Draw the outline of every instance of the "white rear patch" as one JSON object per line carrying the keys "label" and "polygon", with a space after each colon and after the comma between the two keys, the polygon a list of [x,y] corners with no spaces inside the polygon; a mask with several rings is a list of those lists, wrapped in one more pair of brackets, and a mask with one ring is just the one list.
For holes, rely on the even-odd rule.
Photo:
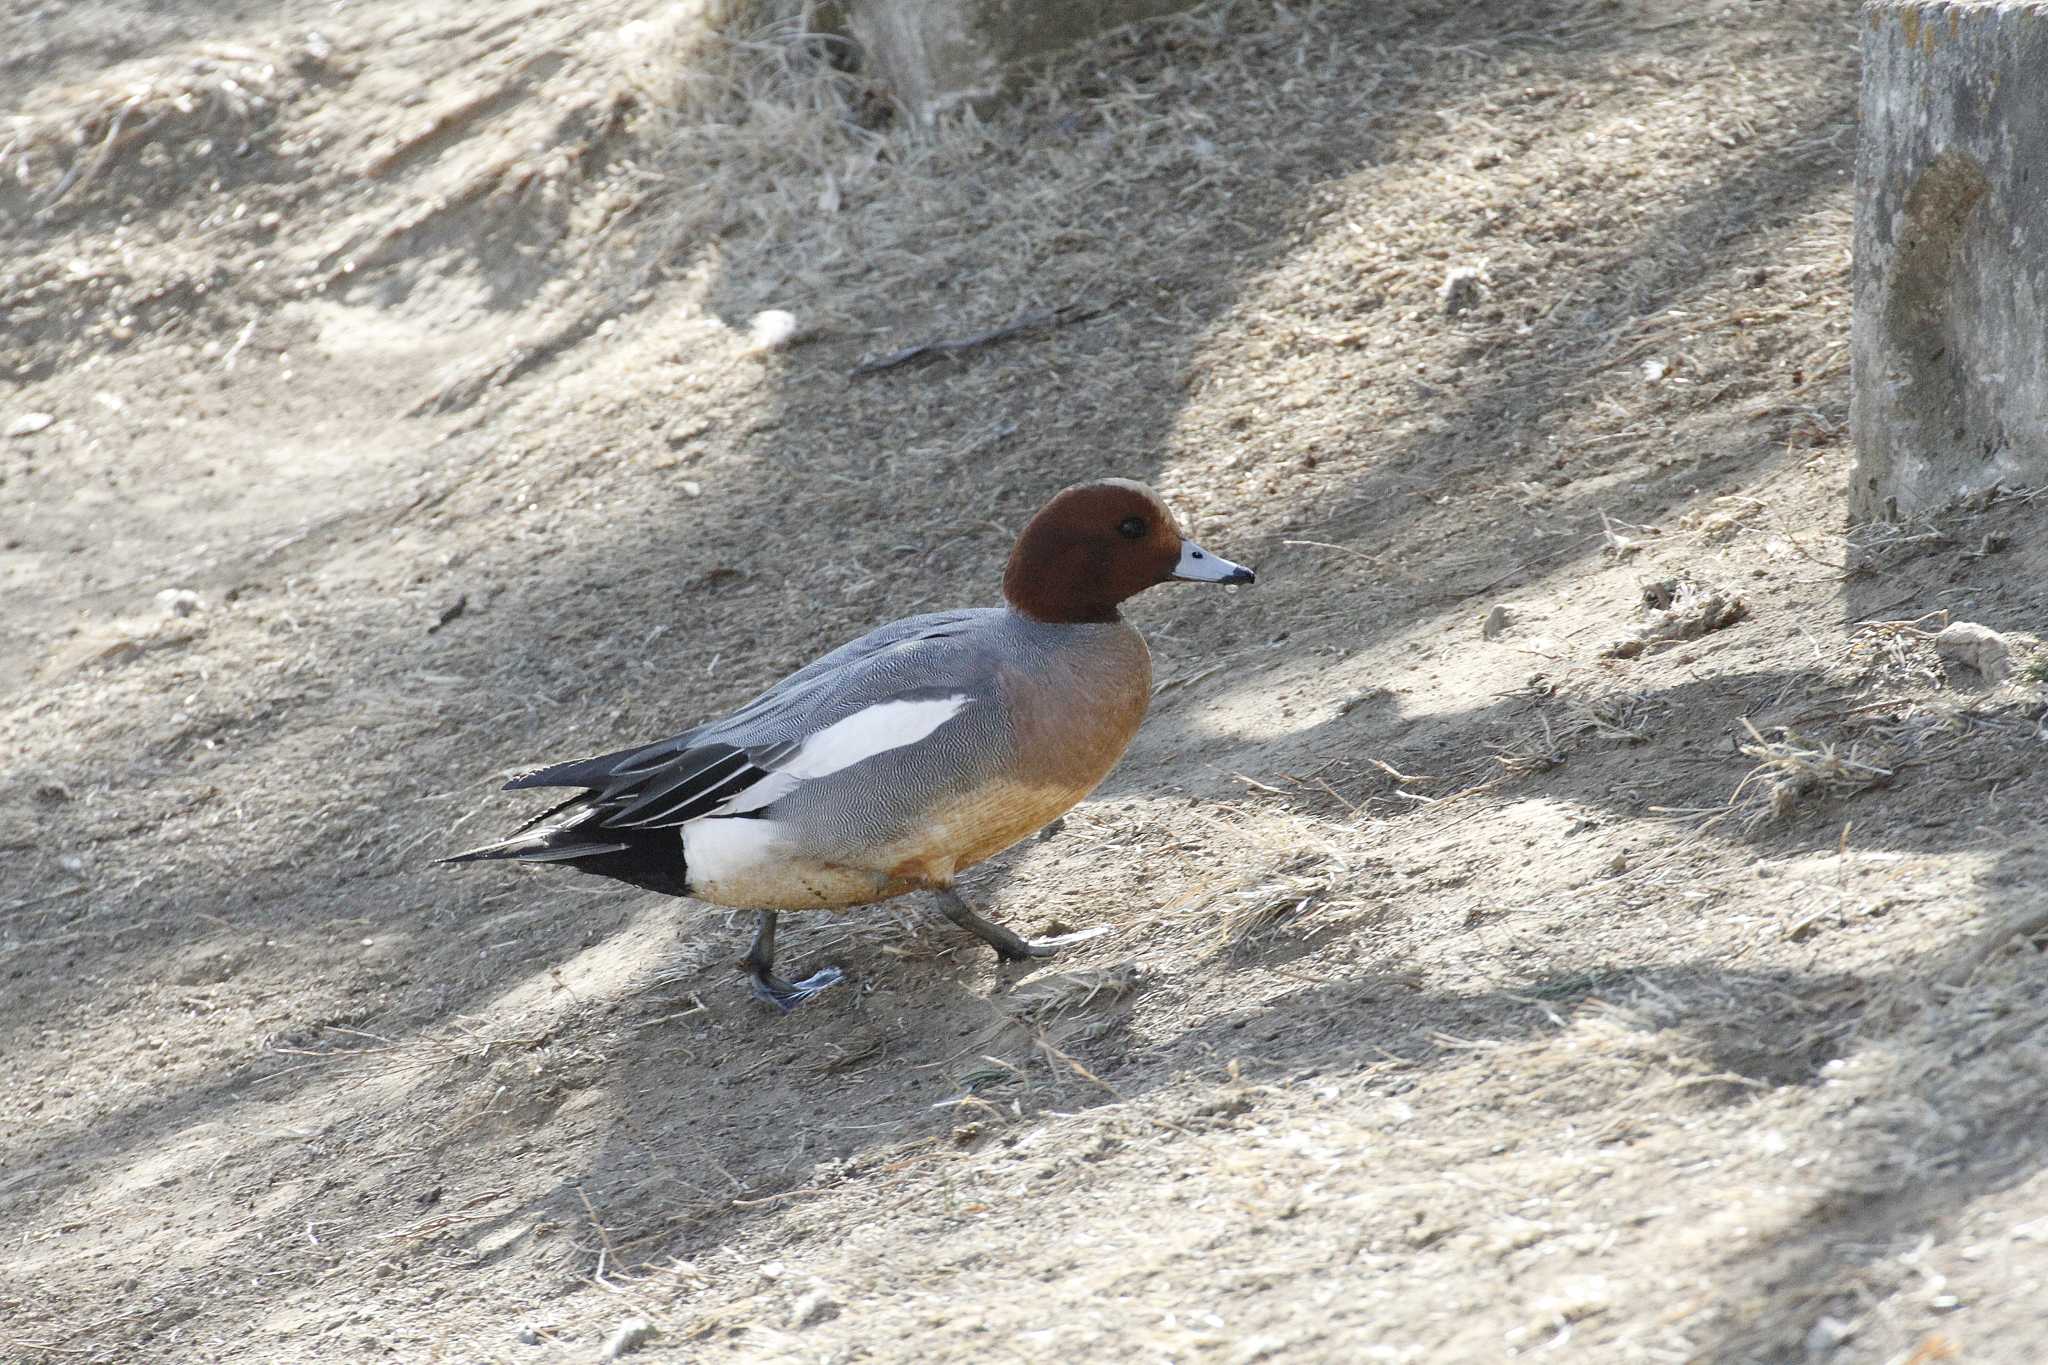
{"label": "white rear patch", "polygon": [[[791,792],[801,783],[828,776],[876,755],[910,745],[925,739],[968,704],[971,698],[964,693],[952,697],[882,702],[856,711],[810,736],[784,763],[710,813],[708,817],[735,815],[761,809]],[[694,874],[696,855],[690,854]]]}
{"label": "white rear patch", "polygon": [[742,884],[776,862],[787,851],[781,847],[783,830],[770,819],[701,819],[684,823],[681,830],[687,876],[694,890],[714,901],[721,887]]}
{"label": "white rear patch", "polygon": [[780,910],[831,909],[875,902],[891,884],[889,876],[863,865],[833,862],[806,851],[797,832],[769,818],[700,818],[681,827],[691,894],[704,901],[729,907]]}

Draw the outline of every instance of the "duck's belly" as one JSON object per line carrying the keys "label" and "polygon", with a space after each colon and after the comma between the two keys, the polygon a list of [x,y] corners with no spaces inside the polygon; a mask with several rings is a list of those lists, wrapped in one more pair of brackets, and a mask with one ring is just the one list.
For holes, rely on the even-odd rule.
{"label": "duck's belly", "polygon": [[769,819],[706,819],[683,826],[683,840],[691,894],[726,907],[782,910],[833,909],[869,904],[918,890],[948,886],[956,874],[1028,837],[1073,807],[1100,779],[1083,786],[1051,786],[1006,782],[987,785],[971,795],[945,799],[922,815],[912,833],[859,850],[811,847],[799,832]]}

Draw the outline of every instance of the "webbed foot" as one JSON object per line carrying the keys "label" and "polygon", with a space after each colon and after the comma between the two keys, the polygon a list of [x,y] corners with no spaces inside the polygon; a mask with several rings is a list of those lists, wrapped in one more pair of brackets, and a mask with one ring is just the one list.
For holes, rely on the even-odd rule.
{"label": "webbed foot", "polygon": [[844,973],[839,967],[827,967],[800,981],[790,982],[744,960],[740,965],[750,978],[750,992],[754,998],[772,1006],[782,1013],[788,1013],[815,995],[844,980]]}
{"label": "webbed foot", "polygon": [[827,967],[800,981],[790,982],[773,973],[777,921],[775,912],[764,911],[759,914],[756,934],[748,953],[737,965],[750,977],[750,993],[757,999],[786,1014],[810,998],[844,979],[844,972],[839,967]]}

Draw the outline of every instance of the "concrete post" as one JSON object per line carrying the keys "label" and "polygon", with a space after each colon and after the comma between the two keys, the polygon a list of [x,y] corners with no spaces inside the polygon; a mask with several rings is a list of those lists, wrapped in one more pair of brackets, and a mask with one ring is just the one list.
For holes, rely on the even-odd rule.
{"label": "concrete post", "polygon": [[1851,425],[1858,453],[1850,509],[1859,521],[1936,507],[1996,483],[2048,484],[2048,4],[2011,0],[1877,0],[1865,6],[1855,237]]}

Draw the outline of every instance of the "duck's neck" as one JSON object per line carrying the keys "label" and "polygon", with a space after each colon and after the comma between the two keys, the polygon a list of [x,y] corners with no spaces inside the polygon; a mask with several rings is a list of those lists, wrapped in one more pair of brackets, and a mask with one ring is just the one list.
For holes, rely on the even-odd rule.
{"label": "duck's neck", "polygon": [[1009,610],[1033,622],[1050,625],[1113,624],[1123,619],[1115,603],[1087,605],[1069,596],[1052,597],[1027,592],[1021,596],[1005,585],[1005,599]]}
{"label": "duck's neck", "polygon": [[1095,558],[1079,546],[1069,546],[1054,554],[1013,554],[1007,566],[1003,582],[1004,598],[1012,610],[1044,624],[1105,624],[1120,621],[1119,598],[1112,597],[1105,566],[1091,562]]}

